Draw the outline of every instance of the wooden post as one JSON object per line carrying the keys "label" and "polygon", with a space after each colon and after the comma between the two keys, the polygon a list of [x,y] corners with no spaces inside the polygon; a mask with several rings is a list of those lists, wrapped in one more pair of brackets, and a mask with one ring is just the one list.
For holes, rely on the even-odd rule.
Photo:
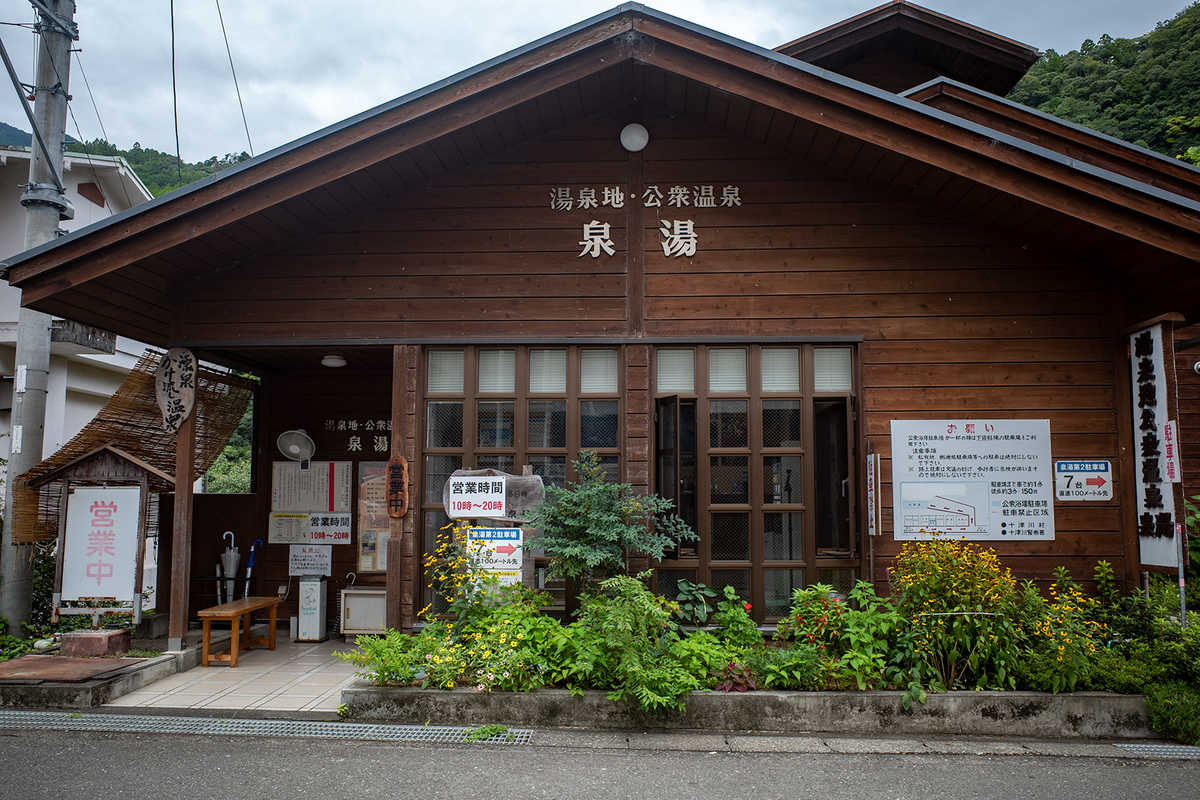
{"label": "wooden post", "polygon": [[410,345],[405,347],[406,370],[404,374],[405,388],[404,400],[402,408],[404,421],[402,445],[404,454],[410,465],[409,472],[408,495],[410,499],[409,510],[403,520],[403,527],[401,555],[402,563],[401,621],[404,631],[411,631],[416,624],[421,595],[422,575],[420,567],[420,549],[416,544],[418,532],[421,528],[420,500],[417,495],[419,469],[417,448],[419,379],[422,348],[418,345]]}
{"label": "wooden post", "polygon": [[[386,626],[390,629],[410,631],[415,623],[414,595],[411,563],[412,559],[413,515],[412,506],[416,503],[412,490],[414,481],[410,478],[408,487],[409,509],[403,517],[390,517],[390,528],[387,549],[386,590]],[[406,345],[394,345],[393,356],[390,453],[391,457],[413,458],[408,446],[408,409],[411,398],[410,373],[410,347]],[[413,472],[410,459],[409,475]]]}
{"label": "wooden post", "polygon": [[181,425],[177,434],[174,505],[172,538],[171,585],[169,620],[168,649],[173,651],[182,650],[187,627],[190,583],[194,465],[196,446],[196,413],[194,410]]}

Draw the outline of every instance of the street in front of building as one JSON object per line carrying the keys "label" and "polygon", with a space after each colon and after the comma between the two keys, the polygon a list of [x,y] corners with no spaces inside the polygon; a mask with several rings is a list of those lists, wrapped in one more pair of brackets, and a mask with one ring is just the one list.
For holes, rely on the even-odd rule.
{"label": "street in front of building", "polygon": [[234,795],[250,797],[459,798],[652,798],[666,800],[701,797],[738,798],[926,798],[931,797],[1096,799],[1147,796],[1160,800],[1195,797],[1200,760],[1148,758],[1145,746],[1086,742],[980,739],[738,735],[718,733],[642,733],[534,730],[527,743],[415,744],[348,739],[34,730],[5,730],[0,779],[27,800],[67,797],[204,797]]}

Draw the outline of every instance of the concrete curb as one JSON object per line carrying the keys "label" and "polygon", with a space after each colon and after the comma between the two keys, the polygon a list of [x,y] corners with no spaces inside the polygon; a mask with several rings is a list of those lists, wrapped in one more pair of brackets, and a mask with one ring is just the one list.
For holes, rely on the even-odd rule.
{"label": "concrete curb", "polygon": [[380,687],[361,680],[342,690],[341,699],[353,721],[386,721],[406,724],[477,725],[497,723],[513,726],[601,730],[701,730],[863,734],[1009,736],[1062,739],[1153,739],[1142,696],[1086,693],[1052,695],[1028,692],[953,692],[929,695],[926,703],[903,710],[900,692],[804,692],[756,691],[743,693],[695,692],[686,699],[686,710],[654,715],[639,711],[633,704],[611,702],[603,691],[588,691],[577,697],[566,690],[544,689],[526,694],[497,693],[489,694],[463,689],[443,691],[398,687]]}
{"label": "concrete curb", "polygon": [[[85,709],[98,707],[161,679],[200,666],[203,646],[197,645],[181,651],[169,651],[160,656],[121,669],[111,674],[81,682],[63,682],[23,680],[0,683],[0,708],[43,709]],[[232,636],[228,631],[222,634],[214,633],[211,641],[214,648],[227,642]]]}

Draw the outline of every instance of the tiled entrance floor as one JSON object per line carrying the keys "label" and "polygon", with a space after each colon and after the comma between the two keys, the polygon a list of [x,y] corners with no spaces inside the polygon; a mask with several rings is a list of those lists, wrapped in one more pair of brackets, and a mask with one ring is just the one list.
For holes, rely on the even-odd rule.
{"label": "tiled entrance floor", "polygon": [[337,637],[319,643],[295,642],[280,635],[274,651],[256,647],[239,653],[239,666],[234,669],[223,663],[193,669],[164,678],[106,704],[105,708],[122,707],[161,711],[167,709],[248,710],[263,712],[317,712],[336,713],[342,688],[354,680],[355,666],[336,660],[333,652],[354,650],[353,642]]}

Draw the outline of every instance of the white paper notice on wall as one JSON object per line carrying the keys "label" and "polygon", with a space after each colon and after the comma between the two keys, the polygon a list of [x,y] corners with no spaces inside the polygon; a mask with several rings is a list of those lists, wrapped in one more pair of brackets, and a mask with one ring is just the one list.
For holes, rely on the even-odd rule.
{"label": "white paper notice on wall", "polygon": [[894,533],[896,540],[923,540],[935,532],[970,540],[1052,540],[1054,536],[1054,477],[1048,420],[988,420],[893,420],[891,424]]}
{"label": "white paper notice on wall", "polygon": [[332,564],[332,547],[328,545],[313,545],[292,545],[289,549],[289,576],[318,575],[331,576]]}
{"label": "white paper notice on wall", "polygon": [[289,461],[272,463],[272,512],[351,512],[351,502],[353,462],[312,461],[309,470],[301,471],[299,462]]}

